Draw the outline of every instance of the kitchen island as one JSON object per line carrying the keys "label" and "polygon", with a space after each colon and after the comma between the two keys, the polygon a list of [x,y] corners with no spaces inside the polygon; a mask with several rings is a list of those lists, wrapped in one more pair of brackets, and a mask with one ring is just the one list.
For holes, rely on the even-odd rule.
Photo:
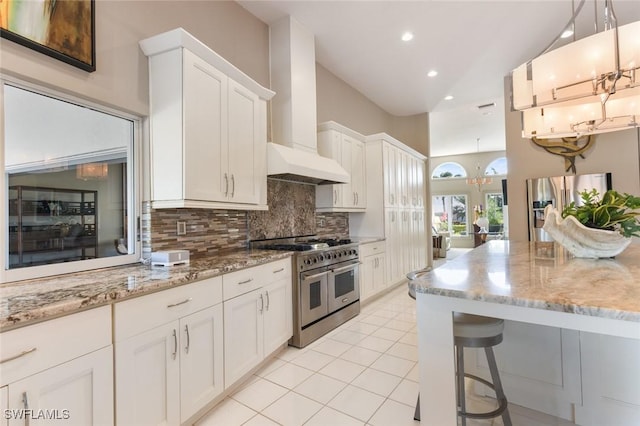
{"label": "kitchen island", "polygon": [[[462,312],[577,331],[586,335],[614,336],[636,344],[640,339],[640,244],[632,244],[620,255],[613,259],[575,259],[557,244],[498,241],[491,241],[413,281],[410,285],[416,288],[419,343],[420,385],[422,425],[456,425],[455,380],[452,312]],[[620,410],[625,418],[623,424],[639,424],[640,404],[637,384],[640,380],[640,369],[625,371],[629,379],[630,398]],[[583,406],[577,406],[575,419],[578,424],[599,424],[591,416],[596,410],[587,406],[592,400],[586,387],[594,380],[582,377]],[[545,349],[532,347],[532,352]]]}

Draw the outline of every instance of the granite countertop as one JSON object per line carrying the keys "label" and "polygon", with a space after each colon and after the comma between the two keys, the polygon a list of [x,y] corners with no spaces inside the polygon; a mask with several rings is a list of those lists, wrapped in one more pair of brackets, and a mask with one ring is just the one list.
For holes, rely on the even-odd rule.
{"label": "granite countertop", "polygon": [[350,237],[353,243],[364,244],[378,242],[385,241],[385,237]]}
{"label": "granite countertop", "polygon": [[612,259],[577,259],[556,243],[540,243],[497,241],[491,241],[410,282],[417,293],[425,293],[504,304],[636,322],[640,322],[640,244],[636,240],[621,254]]}
{"label": "granite countertop", "polygon": [[4,284],[0,285],[0,332],[48,319],[72,313],[88,308],[112,303],[136,296],[185,284],[231,272],[237,270],[289,257],[294,253],[283,251],[255,250],[242,250],[191,261],[190,265],[167,267],[152,267],[148,265],[139,264],[68,274]]}

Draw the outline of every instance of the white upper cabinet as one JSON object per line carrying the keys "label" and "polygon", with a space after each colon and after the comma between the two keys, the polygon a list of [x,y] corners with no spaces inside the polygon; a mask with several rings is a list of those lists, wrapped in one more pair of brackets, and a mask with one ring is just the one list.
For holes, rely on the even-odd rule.
{"label": "white upper cabinet", "polygon": [[266,103],[274,93],[258,84],[181,28],[139,42],[149,60],[150,84],[150,141],[149,158],[152,208],[192,207],[251,210],[266,209]]}
{"label": "white upper cabinet", "polygon": [[331,121],[318,125],[318,153],[322,156],[336,160],[350,175],[350,184],[321,185],[316,188],[316,206],[318,211],[345,212],[365,211],[367,202],[366,198],[365,153],[364,136],[335,122]]}

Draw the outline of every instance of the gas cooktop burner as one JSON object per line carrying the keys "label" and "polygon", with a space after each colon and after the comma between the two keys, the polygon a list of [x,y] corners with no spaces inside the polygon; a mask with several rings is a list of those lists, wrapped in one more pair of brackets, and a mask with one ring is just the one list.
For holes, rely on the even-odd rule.
{"label": "gas cooktop burner", "polygon": [[252,244],[253,247],[263,249],[278,250],[301,251],[321,250],[343,245],[352,244],[352,239],[323,238],[309,237],[305,237],[303,238],[294,238],[275,240],[258,241]]}

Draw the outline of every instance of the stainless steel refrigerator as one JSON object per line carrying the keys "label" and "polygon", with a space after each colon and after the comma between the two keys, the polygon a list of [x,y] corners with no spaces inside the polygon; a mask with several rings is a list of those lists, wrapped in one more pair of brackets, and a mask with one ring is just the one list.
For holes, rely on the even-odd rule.
{"label": "stainless steel refrigerator", "polygon": [[529,241],[554,241],[542,228],[544,224],[544,210],[548,203],[561,210],[573,201],[578,205],[582,205],[580,193],[586,190],[596,189],[600,195],[612,188],[611,173],[551,177],[531,179],[527,179],[527,192],[529,235]]}

